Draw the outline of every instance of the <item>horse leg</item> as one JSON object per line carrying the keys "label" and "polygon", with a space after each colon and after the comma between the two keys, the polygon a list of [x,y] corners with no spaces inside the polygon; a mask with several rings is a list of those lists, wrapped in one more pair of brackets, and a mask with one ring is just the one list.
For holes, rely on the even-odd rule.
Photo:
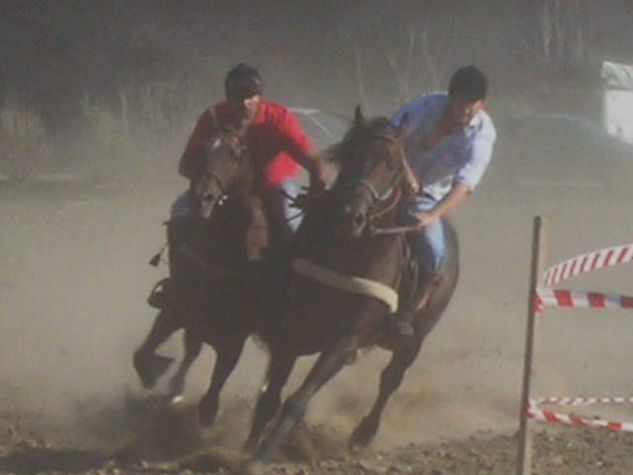
{"label": "horse leg", "polygon": [[379,427],[381,414],[389,398],[402,382],[405,372],[409,368],[416,358],[421,347],[422,339],[414,344],[392,352],[392,357],[387,367],[382,371],[380,380],[379,393],[370,412],[366,415],[352,433],[350,437],[349,444],[350,448],[363,447],[368,445],[374,437]]}
{"label": "horse leg", "polygon": [[183,358],[177,370],[171,378],[168,386],[169,390],[169,394],[172,398],[181,395],[184,390],[186,376],[190,369],[193,362],[196,360],[200,353],[202,348],[202,342],[191,333],[193,332],[185,331],[183,339],[184,343],[185,353]]}
{"label": "horse leg", "polygon": [[296,356],[291,356],[281,355],[273,353],[271,354],[265,382],[262,387],[256,405],[249,435],[242,449],[246,452],[253,452],[261,436],[263,430],[267,423],[278,413],[281,402],[281,392],[283,387],[287,381],[296,361]]}
{"label": "horse leg", "polygon": [[143,387],[148,388],[153,387],[160,376],[167,370],[174,359],[154,354],[157,348],[170,336],[176,331],[183,327],[182,323],[167,311],[163,310],[157,316],[149,333],[144,341],[141,345],[135,352],[133,358],[133,363],[136,371],[142,383]]}
{"label": "horse leg", "polygon": [[198,418],[201,425],[207,427],[213,424],[217,415],[219,404],[219,395],[227,379],[234,369],[242,352],[246,339],[248,335],[244,335],[241,339],[236,339],[231,342],[234,344],[225,344],[215,348],[216,352],[216,360],[209,387],[206,394],[201,400],[198,406]]}
{"label": "horse leg", "polygon": [[256,453],[255,460],[265,463],[270,462],[280,444],[304,415],[309,401],[314,394],[339,371],[354,354],[358,346],[356,338],[347,338],[338,342],[330,348],[322,352],[317,361],[298,390],[284,402],[279,420],[270,435],[263,440]]}

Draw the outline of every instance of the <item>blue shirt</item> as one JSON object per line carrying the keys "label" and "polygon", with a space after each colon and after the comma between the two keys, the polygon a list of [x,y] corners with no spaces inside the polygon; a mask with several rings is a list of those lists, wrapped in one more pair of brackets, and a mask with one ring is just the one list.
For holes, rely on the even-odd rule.
{"label": "blue shirt", "polygon": [[411,167],[421,185],[421,192],[429,195],[438,201],[445,197],[456,183],[465,183],[471,191],[477,186],[489,164],[496,136],[496,131],[491,119],[485,111],[480,110],[467,125],[441,139],[431,151],[423,151],[420,145],[420,140],[427,135],[439,119],[441,112],[448,102],[448,93],[434,93],[421,96],[405,105],[392,116],[391,121],[399,127],[404,116],[408,113],[409,127],[404,140],[404,148]]}

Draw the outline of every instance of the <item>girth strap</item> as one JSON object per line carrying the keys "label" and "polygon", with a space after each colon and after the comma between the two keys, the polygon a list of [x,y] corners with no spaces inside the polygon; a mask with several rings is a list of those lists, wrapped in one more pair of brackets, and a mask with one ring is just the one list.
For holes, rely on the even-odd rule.
{"label": "girth strap", "polygon": [[325,285],[342,290],[374,298],[384,302],[392,313],[396,311],[398,307],[398,293],[394,289],[387,285],[380,282],[360,277],[341,274],[303,259],[295,259],[292,263],[293,269],[298,273]]}

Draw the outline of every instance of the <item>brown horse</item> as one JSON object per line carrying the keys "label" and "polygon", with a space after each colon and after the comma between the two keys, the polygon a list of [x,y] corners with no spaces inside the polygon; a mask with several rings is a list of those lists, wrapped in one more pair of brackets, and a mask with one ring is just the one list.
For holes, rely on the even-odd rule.
{"label": "brown horse", "polygon": [[[458,245],[455,231],[448,221],[443,220],[447,242],[447,251],[442,270],[443,277],[426,307],[416,315],[414,341],[404,342],[390,338],[387,329],[390,314],[397,305],[394,297],[404,284],[407,265],[405,228],[398,228],[398,209],[403,199],[403,188],[406,177],[405,157],[400,141],[401,131],[384,118],[365,120],[358,108],[354,125],[334,151],[334,158],[340,165],[339,177],[325,198],[311,207],[298,233],[295,249],[298,258],[292,262],[294,274],[287,284],[282,310],[275,324],[274,336],[268,338],[270,358],[266,381],[258,399],[250,433],[244,448],[255,453],[243,470],[255,473],[262,469],[261,465],[270,461],[288,432],[303,418],[309,399],[346,364],[353,359],[358,349],[378,345],[393,352],[391,361],[382,372],[378,396],[372,408],[352,433],[349,443],[354,446],[366,446],[377,433],[381,414],[390,396],[400,385],[405,372],[418,355],[422,342],[437,322],[452,296],[458,277]],[[281,405],[281,392],[298,357],[319,352],[319,357],[301,386]],[[282,407],[274,429],[258,444],[264,427]]]}
{"label": "brown horse", "polygon": [[214,422],[218,410],[220,391],[237,363],[247,338],[261,321],[256,316],[272,312],[271,305],[277,292],[272,279],[263,279],[251,263],[266,244],[266,225],[261,201],[251,194],[253,175],[250,161],[243,145],[241,134],[236,131],[220,131],[217,137],[208,144],[205,165],[200,178],[192,188],[197,211],[188,223],[187,237],[171,253],[173,271],[176,275],[170,291],[174,297],[158,315],[149,334],[134,355],[134,365],[144,385],[150,388],[166,367],[166,359],[155,354],[156,349],[172,334],[181,328],[185,328],[185,358],[170,383],[172,392],[176,393],[181,390],[187,370],[200,352],[201,342],[205,342],[214,348],[217,356],[208,391],[199,404],[200,422],[207,426]]}

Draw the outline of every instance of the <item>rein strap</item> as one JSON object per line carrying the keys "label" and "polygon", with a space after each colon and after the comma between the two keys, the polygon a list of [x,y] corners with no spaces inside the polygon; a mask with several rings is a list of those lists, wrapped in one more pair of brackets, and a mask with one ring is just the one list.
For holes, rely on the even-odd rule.
{"label": "rein strap", "polygon": [[341,290],[362,295],[380,300],[388,306],[391,313],[395,312],[398,307],[398,294],[394,289],[387,285],[380,282],[361,277],[344,275],[331,270],[303,259],[295,259],[292,263],[293,269],[299,274],[312,279],[325,285]]}

